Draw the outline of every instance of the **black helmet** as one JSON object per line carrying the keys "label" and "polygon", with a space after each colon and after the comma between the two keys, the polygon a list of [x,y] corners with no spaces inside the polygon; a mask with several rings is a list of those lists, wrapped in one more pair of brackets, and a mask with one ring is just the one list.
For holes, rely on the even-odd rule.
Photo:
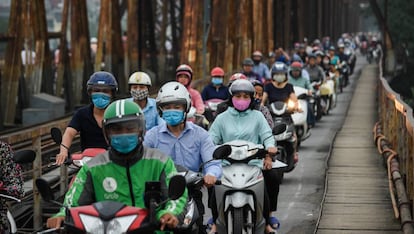
{"label": "black helmet", "polygon": [[242,63],[242,66],[254,66],[254,61],[250,58],[245,58]]}
{"label": "black helmet", "polygon": [[89,95],[91,91],[94,88],[102,87],[105,88],[105,87],[111,89],[113,97],[118,89],[118,84],[115,78],[111,73],[104,71],[99,71],[92,74],[87,82],[87,90]]}

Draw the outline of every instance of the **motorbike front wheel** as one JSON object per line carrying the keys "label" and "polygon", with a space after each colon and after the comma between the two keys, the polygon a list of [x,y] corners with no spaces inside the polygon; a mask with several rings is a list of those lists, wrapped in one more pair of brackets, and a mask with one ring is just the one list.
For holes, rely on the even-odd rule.
{"label": "motorbike front wheel", "polygon": [[233,209],[228,215],[228,229],[227,233],[240,234],[253,234],[253,231],[251,225],[244,225],[247,224],[253,224],[252,215],[247,215],[245,219],[244,213],[244,209],[242,208],[233,208]]}

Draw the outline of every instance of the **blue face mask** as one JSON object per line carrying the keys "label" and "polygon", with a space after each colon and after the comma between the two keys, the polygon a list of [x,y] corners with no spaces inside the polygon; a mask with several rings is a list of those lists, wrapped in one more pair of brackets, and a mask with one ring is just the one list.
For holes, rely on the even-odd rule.
{"label": "blue face mask", "polygon": [[133,134],[120,134],[112,135],[111,138],[111,146],[117,151],[124,154],[130,153],[132,150],[136,148],[139,142],[139,139],[137,134],[135,133],[131,133]]}
{"label": "blue face mask", "polygon": [[184,119],[184,111],[182,110],[170,109],[172,110],[164,110],[162,113],[162,117],[166,122],[167,124],[171,126],[175,126],[181,123]]}
{"label": "blue face mask", "polygon": [[213,77],[211,81],[213,85],[221,85],[223,82],[223,78],[217,77]]}
{"label": "blue face mask", "polygon": [[97,92],[96,93],[92,93],[91,98],[92,96],[92,101],[95,106],[100,109],[104,109],[109,105],[111,98],[111,96],[105,93]]}

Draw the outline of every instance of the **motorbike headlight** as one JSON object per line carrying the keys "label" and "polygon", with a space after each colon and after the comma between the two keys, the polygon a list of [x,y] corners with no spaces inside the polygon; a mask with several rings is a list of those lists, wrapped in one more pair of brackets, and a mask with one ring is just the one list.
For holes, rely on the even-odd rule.
{"label": "motorbike headlight", "polygon": [[109,222],[107,228],[107,232],[105,233],[112,234],[126,233],[128,229],[136,218],[137,218],[137,215],[130,215],[128,216],[124,216],[117,218],[115,218]]}
{"label": "motorbike headlight", "polygon": [[289,99],[287,104],[289,109],[291,109],[295,108],[295,102],[294,101]]}
{"label": "motorbike headlight", "polygon": [[79,214],[79,216],[85,228],[86,233],[102,234],[106,233],[104,231],[104,224],[100,218],[93,216],[83,214]]}

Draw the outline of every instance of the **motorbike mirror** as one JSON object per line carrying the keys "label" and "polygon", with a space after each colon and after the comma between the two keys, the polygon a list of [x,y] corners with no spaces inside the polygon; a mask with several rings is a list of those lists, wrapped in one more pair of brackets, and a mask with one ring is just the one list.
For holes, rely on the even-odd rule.
{"label": "motorbike mirror", "polygon": [[37,178],[35,182],[40,194],[41,194],[42,198],[47,202],[49,202],[53,200],[53,193],[47,181],[41,178]]}
{"label": "motorbike mirror", "polygon": [[224,159],[226,158],[232,153],[232,149],[230,145],[222,145],[218,147],[217,147],[213,153],[213,158],[216,159]]}
{"label": "motorbike mirror", "polygon": [[278,135],[286,131],[287,126],[284,124],[279,124],[275,126],[274,127],[272,130],[272,134],[274,135]]}
{"label": "motorbike mirror", "polygon": [[183,194],[185,190],[186,186],[186,181],[184,177],[180,175],[175,175],[170,179],[169,186],[168,195],[171,200],[175,200],[181,197]]}
{"label": "motorbike mirror", "polygon": [[31,163],[35,160],[36,156],[36,152],[33,150],[27,149],[25,150],[20,150],[15,152],[14,155],[13,159],[16,163],[20,164],[24,164]]}
{"label": "motorbike mirror", "polygon": [[62,134],[60,129],[56,127],[52,127],[54,128],[51,128],[51,133],[50,131],[53,140],[54,140],[55,143],[60,144],[61,144],[62,140]]}

